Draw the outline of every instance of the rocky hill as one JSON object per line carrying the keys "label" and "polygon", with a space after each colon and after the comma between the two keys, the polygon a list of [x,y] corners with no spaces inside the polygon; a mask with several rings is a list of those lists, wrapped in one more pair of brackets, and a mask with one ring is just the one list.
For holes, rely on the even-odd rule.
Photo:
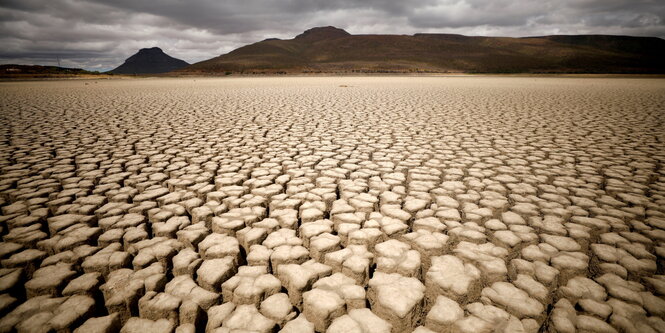
{"label": "rocky hill", "polygon": [[185,67],[189,64],[182,60],[174,58],[166,54],[159,47],[154,47],[150,48],[145,48],[140,50],[135,54],[125,60],[123,64],[108,72],[114,74],[156,74],[170,72]]}
{"label": "rocky hill", "polygon": [[334,27],[320,27],[307,30],[293,39],[285,40],[271,38],[239,48],[229,53],[179,69],[178,73],[214,74],[219,73],[275,73],[340,72],[345,73],[362,72],[442,72],[503,73],[665,73],[665,40],[658,38],[603,35],[564,35],[515,38],[503,37],[478,37],[450,34],[380,35],[352,35],[345,31]]}

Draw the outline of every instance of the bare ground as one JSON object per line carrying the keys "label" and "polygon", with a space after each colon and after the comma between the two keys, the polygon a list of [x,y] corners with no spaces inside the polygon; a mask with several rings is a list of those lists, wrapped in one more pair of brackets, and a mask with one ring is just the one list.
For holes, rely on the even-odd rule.
{"label": "bare ground", "polygon": [[665,332],[665,124],[665,82],[661,79],[494,77],[416,77],[200,78],[0,83],[0,332],[272,332]]}

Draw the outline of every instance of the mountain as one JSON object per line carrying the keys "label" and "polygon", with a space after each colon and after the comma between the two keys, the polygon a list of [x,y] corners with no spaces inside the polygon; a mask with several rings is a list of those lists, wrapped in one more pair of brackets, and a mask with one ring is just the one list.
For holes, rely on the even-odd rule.
{"label": "mountain", "polygon": [[562,35],[514,38],[504,37],[478,37],[450,34],[380,35],[352,35],[345,31],[334,27],[319,27],[308,30],[290,40],[268,39],[242,47],[220,56],[188,66],[175,72],[182,74],[248,73],[367,72],[458,72],[487,73],[665,73],[665,40],[654,37],[640,37],[601,35]]}
{"label": "mountain", "polygon": [[98,75],[101,73],[93,72],[78,68],[69,68],[53,66],[28,65],[4,64],[0,66],[0,78],[37,78],[44,77],[48,78],[53,77],[66,77],[89,76]]}
{"label": "mountain", "polygon": [[108,72],[115,74],[153,74],[164,73],[179,69],[189,65],[187,62],[172,57],[163,52],[160,48],[156,47],[140,49],[137,53],[126,59],[123,64]]}

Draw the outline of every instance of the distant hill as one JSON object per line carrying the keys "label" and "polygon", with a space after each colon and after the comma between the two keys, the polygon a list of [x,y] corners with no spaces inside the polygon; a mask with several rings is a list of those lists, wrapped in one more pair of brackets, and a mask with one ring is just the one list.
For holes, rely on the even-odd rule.
{"label": "distant hill", "polygon": [[118,67],[108,72],[114,74],[155,74],[164,73],[182,68],[190,64],[182,60],[174,58],[166,54],[158,47],[140,49],[137,53],[126,59],[124,63]]}
{"label": "distant hill", "polygon": [[476,37],[448,34],[382,35],[352,35],[345,31],[334,27],[319,27],[308,30],[290,40],[268,39],[242,47],[223,55],[191,65],[176,71],[181,74],[251,73],[354,72],[362,73],[391,72],[459,72],[484,73],[665,73],[665,40],[653,37],[639,37],[600,35],[572,35],[513,38],[505,37]]}
{"label": "distant hill", "polygon": [[32,77],[36,78],[41,77],[63,77],[74,76],[95,75],[99,75],[99,73],[85,70],[78,68],[69,68],[53,66],[28,65],[4,64],[0,66],[0,78],[28,78]]}
{"label": "distant hill", "polygon": [[84,69],[76,68],[72,68],[53,66],[25,65],[20,65],[8,64],[6,65],[0,65],[0,75],[4,76],[21,75],[68,75],[91,74],[98,74],[100,73],[87,71]]}

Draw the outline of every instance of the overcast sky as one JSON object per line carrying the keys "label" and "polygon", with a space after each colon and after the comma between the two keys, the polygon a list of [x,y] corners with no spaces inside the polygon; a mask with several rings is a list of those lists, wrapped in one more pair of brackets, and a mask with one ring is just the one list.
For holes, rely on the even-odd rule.
{"label": "overcast sky", "polygon": [[290,38],[311,27],[333,25],[354,34],[412,34],[418,32],[438,32],[493,36],[527,36],[557,34],[614,34],[665,37],[665,1],[661,0],[362,0],[135,0],[0,0],[0,63],[56,65],[59,57],[62,66],[106,71],[117,66],[140,48],[158,46],[170,55],[192,63],[218,56],[241,46],[271,37]]}

